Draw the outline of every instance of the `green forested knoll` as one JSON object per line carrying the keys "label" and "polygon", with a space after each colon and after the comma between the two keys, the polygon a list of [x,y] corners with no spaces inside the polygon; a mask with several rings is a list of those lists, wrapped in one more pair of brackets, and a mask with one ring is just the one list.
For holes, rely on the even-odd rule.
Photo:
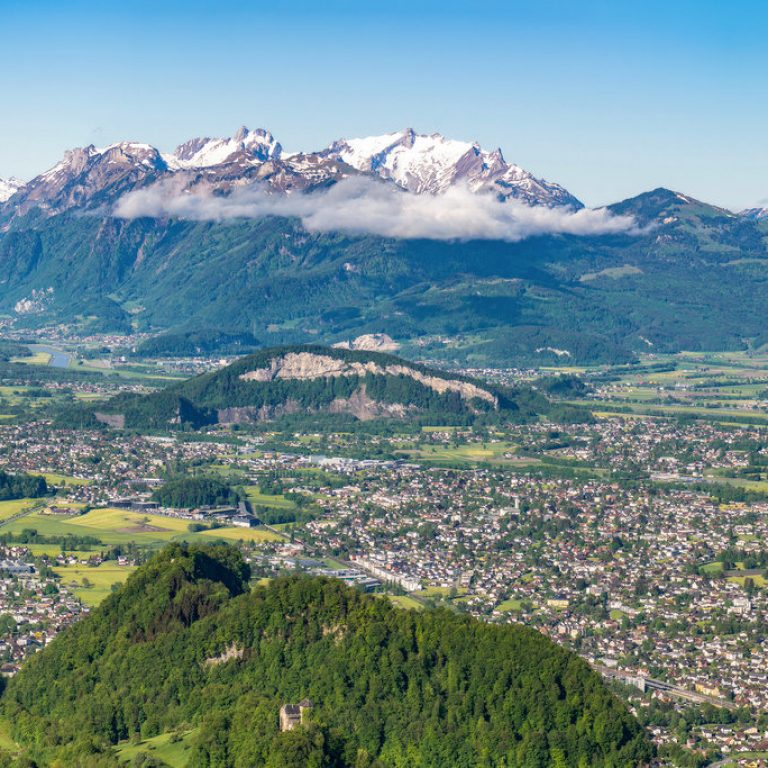
{"label": "green forested knoll", "polygon": [[[198,768],[304,768],[308,766],[347,768],[476,768],[480,766],[535,768],[638,766],[650,757],[651,749],[640,727],[585,663],[534,631],[516,625],[493,626],[445,611],[410,612],[396,609],[385,600],[357,592],[336,581],[303,577],[285,577],[241,595],[247,573],[234,549],[172,546],[138,571],[92,615],[63,633],[9,682],[2,704],[15,736],[42,765],[103,766],[116,764],[108,746],[137,732],[149,736],[187,725],[198,728],[188,765]],[[278,708],[307,697],[315,702],[309,724],[285,735],[278,732]]]}
{"label": "green forested knoll", "polygon": [[[447,419],[463,418],[470,422],[476,417],[520,421],[531,420],[542,414],[566,421],[583,419],[585,414],[567,406],[554,404],[530,387],[523,385],[512,388],[495,387],[478,380],[409,362],[388,354],[347,350],[316,345],[295,345],[265,349],[239,359],[222,369],[198,376],[148,395],[123,394],[98,407],[99,412],[124,415],[126,428],[162,428],[190,426],[194,428],[218,422],[221,409],[248,408],[260,414],[257,418],[271,418],[284,412],[310,414],[326,410],[335,401],[336,410],[355,393],[365,391],[368,400],[385,404],[402,404],[409,409],[409,418],[432,416],[437,423],[445,424]],[[276,379],[272,381],[243,380],[242,374],[270,366],[271,361],[297,351],[345,361],[400,366],[434,378],[475,385],[495,397],[494,403],[478,398],[464,399],[455,391],[439,392],[405,373],[394,374],[364,373],[346,376],[328,376],[311,379]],[[60,412],[60,422],[74,426],[92,421],[92,406],[83,405]]]}
{"label": "green forested knoll", "polygon": [[239,498],[229,484],[215,477],[187,476],[170,478],[162,487],[154,491],[153,498],[162,505],[167,507],[188,508],[237,503]]}

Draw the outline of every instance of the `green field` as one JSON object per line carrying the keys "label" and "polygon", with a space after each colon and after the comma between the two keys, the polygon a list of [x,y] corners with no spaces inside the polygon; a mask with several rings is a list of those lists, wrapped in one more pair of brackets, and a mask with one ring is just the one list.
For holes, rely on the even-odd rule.
{"label": "green field", "polygon": [[756,587],[760,588],[764,588],[768,583],[763,575],[757,574],[747,576],[731,576],[726,580],[738,584],[743,587],[746,579],[750,578]]}
{"label": "green field", "polygon": [[128,566],[118,566],[114,561],[108,561],[96,567],[81,565],[62,566],[53,568],[54,572],[60,576],[63,584],[72,589],[76,596],[80,598],[85,604],[92,607],[97,605],[111,593],[111,588],[115,584],[124,582],[127,578],[136,568]]}
{"label": "green field", "polygon": [[254,505],[258,505],[268,507],[280,509],[295,509],[294,503],[282,495],[276,495],[262,494],[257,486],[246,486],[244,489],[250,502]]}
{"label": "green field", "polygon": [[267,530],[229,527],[195,533],[189,533],[190,520],[150,514],[138,513],[120,509],[106,508],[92,510],[85,515],[65,517],[35,512],[5,524],[0,519],[0,532],[20,533],[23,529],[33,529],[42,535],[51,536],[74,535],[95,537],[106,545],[121,544],[133,542],[147,546],[159,546],[170,541],[222,539],[232,541],[269,541],[278,539],[277,535]]}
{"label": "green field", "polygon": [[[468,464],[487,463],[511,466],[521,466],[539,464],[539,460],[535,458],[514,456],[516,445],[505,442],[489,443],[484,446],[478,443],[463,444],[446,446],[442,445],[429,445],[421,448],[407,449],[397,451],[412,460],[439,463],[464,463]],[[510,454],[507,458],[504,454]]]}
{"label": "green field", "polygon": [[230,542],[244,541],[245,542],[256,542],[277,541],[281,540],[281,537],[269,530],[262,528],[253,528],[232,527],[228,528],[221,528],[199,532],[195,534],[188,534],[186,538],[191,539],[199,537],[203,540],[224,540]]}
{"label": "green field", "polygon": [[11,358],[11,362],[32,365],[41,365],[46,366],[50,363],[52,355],[48,352],[38,351],[27,357],[17,357]]}
{"label": "green field", "polygon": [[[573,404],[590,408],[597,417],[624,417],[628,414],[616,412],[619,407],[637,415],[652,414],[675,416],[687,415],[725,424],[750,423],[760,425],[768,424],[768,413],[760,405],[762,393],[768,388],[768,355],[739,352],[714,353],[685,352],[672,355],[642,355],[640,363],[622,371],[617,384],[597,397],[569,401]],[[648,365],[669,365],[671,370],[654,370]]]}
{"label": "green field", "polygon": [[405,595],[385,595],[397,608],[423,610],[424,606],[412,597]]}
{"label": "green field", "polygon": [[[26,546],[34,556],[46,556],[50,558],[54,558],[63,553],[60,544],[26,544]],[[79,560],[86,560],[95,554],[99,554],[100,548],[95,546],[87,550],[66,550],[66,555],[75,557]]]}
{"label": "green field", "polygon": [[0,522],[8,519],[20,513],[26,509],[30,509],[36,505],[43,505],[42,499],[26,499],[10,500],[0,501]]}
{"label": "green field", "polygon": [[498,605],[495,609],[501,612],[518,612],[522,610],[522,601],[518,599],[513,598],[509,598]]}
{"label": "green field", "polygon": [[168,733],[144,740],[135,745],[125,742],[118,745],[118,756],[122,764],[131,764],[138,754],[143,752],[159,759],[173,768],[184,768],[188,763],[191,744],[195,731],[191,730],[181,735],[180,740],[176,741],[172,740],[173,734]]}
{"label": "green field", "polygon": [[70,486],[75,485],[86,485],[90,483],[90,481],[86,479],[55,473],[44,472],[42,475],[46,480],[49,485],[61,486],[64,485]]}

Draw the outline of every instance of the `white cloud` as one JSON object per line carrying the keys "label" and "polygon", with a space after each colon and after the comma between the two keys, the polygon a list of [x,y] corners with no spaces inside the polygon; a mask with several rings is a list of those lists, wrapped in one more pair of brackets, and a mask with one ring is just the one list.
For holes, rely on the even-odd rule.
{"label": "white cloud", "polygon": [[593,235],[638,232],[634,217],[613,215],[605,209],[592,210],[530,206],[514,200],[499,202],[493,195],[475,193],[464,187],[454,187],[439,195],[417,195],[404,192],[392,185],[361,177],[354,177],[343,180],[327,190],[304,194],[278,195],[261,185],[237,188],[227,195],[215,194],[209,190],[184,190],[171,180],[128,193],[119,200],[114,209],[115,217],[130,219],[144,217],[173,218],[196,221],[245,219],[256,219],[271,215],[300,218],[305,228],[311,232],[339,231],[356,234],[373,234],[396,238],[422,238],[444,240],[492,239],[518,241],[535,235],[554,234]]}

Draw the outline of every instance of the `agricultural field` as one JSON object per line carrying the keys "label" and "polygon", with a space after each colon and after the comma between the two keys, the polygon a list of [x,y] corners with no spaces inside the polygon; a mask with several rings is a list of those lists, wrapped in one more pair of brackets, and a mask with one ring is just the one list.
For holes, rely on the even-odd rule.
{"label": "agricultural field", "polygon": [[87,485],[91,482],[85,478],[81,478],[55,473],[47,472],[43,472],[42,475],[45,479],[48,485],[59,486],[68,486]]}
{"label": "agricultural field", "polygon": [[124,582],[136,568],[129,566],[119,566],[113,561],[107,561],[95,567],[80,564],[54,567],[54,572],[60,577],[63,584],[71,589],[77,597],[90,607],[94,607],[101,603],[112,591],[113,586]]}
{"label": "agricultural field", "polygon": [[408,609],[423,610],[424,607],[421,602],[408,595],[386,595],[385,597],[398,608]]}
{"label": "agricultural field", "polygon": [[46,366],[51,362],[52,354],[42,351],[35,351],[31,356],[23,357],[17,357],[11,358],[11,362],[32,365],[39,365]]}
{"label": "agricultural field", "polygon": [[647,355],[635,366],[621,366],[619,377],[615,380],[601,381],[601,377],[611,373],[611,369],[586,369],[585,381],[595,380],[595,390],[592,395],[568,401],[573,404],[587,406],[598,416],[613,415],[618,407],[633,415],[687,415],[724,423],[741,423],[768,424],[768,354],[749,355],[743,352],[727,353],[682,353],[674,355]]}
{"label": "agricultural field", "polygon": [[522,604],[521,600],[512,598],[513,599],[508,599],[499,604],[496,608],[497,611],[504,612],[518,612],[522,610]]}
{"label": "agricultural field", "polygon": [[529,457],[519,457],[515,455],[516,446],[507,442],[489,443],[483,445],[475,443],[445,446],[441,445],[431,445],[420,448],[403,449],[397,452],[412,460],[434,463],[465,463],[469,464],[484,463],[512,466],[519,466],[532,465],[540,463],[538,459]]}
{"label": "agricultural field", "polygon": [[36,506],[42,506],[43,502],[41,499],[17,499],[15,500],[8,500],[0,501],[0,523],[23,512]]}
{"label": "agricultural field", "polygon": [[[83,515],[63,516],[47,514],[42,511],[36,511],[5,524],[0,516],[0,533],[7,532],[19,533],[26,529],[35,529],[38,534],[46,536],[92,536],[107,546],[133,542],[142,546],[157,547],[172,541],[214,540],[258,542],[279,540],[279,535],[261,528],[222,527],[217,529],[195,532],[189,532],[190,520],[159,515],[146,514],[111,508],[93,510]],[[61,551],[59,545],[48,545],[57,553]],[[1,502],[11,504],[19,502]]]}
{"label": "agricultural field", "polygon": [[240,541],[252,543],[257,542],[278,541],[282,538],[270,530],[262,528],[227,527],[187,534],[184,538],[188,540],[222,540],[230,542],[236,542]]}
{"label": "agricultural field", "polygon": [[291,500],[287,499],[282,495],[271,495],[261,493],[257,486],[246,486],[244,490],[250,502],[255,505],[279,509],[295,509],[295,505]]}

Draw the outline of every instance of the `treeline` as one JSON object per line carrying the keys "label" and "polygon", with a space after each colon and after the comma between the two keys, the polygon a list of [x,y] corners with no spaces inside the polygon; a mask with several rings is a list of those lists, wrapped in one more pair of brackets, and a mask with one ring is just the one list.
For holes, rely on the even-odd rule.
{"label": "treeline", "polygon": [[45,478],[40,476],[21,473],[17,474],[10,474],[0,469],[0,500],[8,500],[26,498],[38,498],[47,495],[49,491]]}
{"label": "treeline", "polygon": [[98,547],[104,545],[101,540],[93,536],[72,534],[56,535],[39,534],[36,529],[26,528],[17,533],[11,532],[0,534],[0,544],[7,546],[11,544],[47,544],[60,545],[63,551],[89,550],[93,547]]}
{"label": "treeline", "polygon": [[25,345],[15,342],[7,340],[0,340],[0,361],[5,362],[9,362],[14,357],[27,357],[31,355],[31,350]]}
{"label": "treeline", "polygon": [[[1,703],[16,738],[39,765],[86,765],[97,768],[116,764],[109,746],[138,734],[147,738],[187,726],[196,727],[187,764],[195,768],[305,768],[309,766],[344,768],[465,768],[514,766],[533,768],[636,768],[651,759],[653,749],[640,726],[585,662],[531,629],[516,625],[491,625],[445,611],[407,612],[331,580],[290,576],[247,592],[248,570],[233,548],[173,545],[139,570],[87,618],[62,633],[9,683]],[[278,707],[306,698],[315,702],[306,725],[286,734],[279,732]],[[234,649],[238,657],[224,662],[223,654]]]}
{"label": "treeline", "polygon": [[718,554],[714,560],[722,562],[723,570],[728,571],[737,568],[737,564],[741,564],[742,568],[748,571],[756,569],[763,569],[768,568],[768,551],[749,551],[736,547],[730,547]]}
{"label": "treeline", "polygon": [[203,330],[168,333],[142,341],[137,350],[137,355],[141,357],[189,357],[210,354],[214,352],[222,354],[243,354],[251,351],[259,345],[259,341],[250,333],[227,333],[219,330],[205,329]]}
{"label": "treeline", "polygon": [[170,479],[162,486],[154,491],[152,495],[153,499],[165,507],[187,508],[233,504],[239,503],[239,496],[231,486],[219,478],[194,476],[184,476]]}

